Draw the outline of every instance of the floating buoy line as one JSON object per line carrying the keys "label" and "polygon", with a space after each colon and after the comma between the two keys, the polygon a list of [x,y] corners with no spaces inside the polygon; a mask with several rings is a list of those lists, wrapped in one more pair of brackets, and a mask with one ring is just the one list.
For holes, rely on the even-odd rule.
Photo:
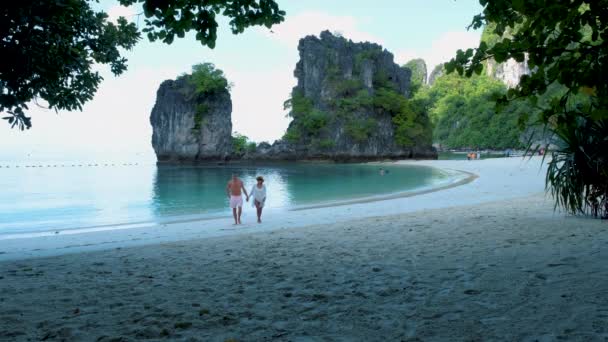
{"label": "floating buoy line", "polygon": [[0,165],[0,168],[7,168],[5,169],[14,168],[68,168],[73,167],[71,168],[78,167],[105,167],[128,166],[137,166],[141,163],[105,163],[101,164],[95,163],[97,164],[52,164],[42,165],[38,164],[38,165],[34,164],[18,165]]}

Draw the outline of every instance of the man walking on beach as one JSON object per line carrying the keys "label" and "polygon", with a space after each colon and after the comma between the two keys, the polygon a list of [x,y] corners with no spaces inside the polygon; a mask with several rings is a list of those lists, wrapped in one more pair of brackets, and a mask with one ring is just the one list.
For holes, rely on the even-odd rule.
{"label": "man walking on beach", "polygon": [[249,197],[243,183],[237,176],[237,174],[233,173],[232,178],[227,185],[227,194],[230,201],[230,206],[232,209],[235,222],[235,225],[241,224],[241,217],[243,201],[242,197],[241,190],[245,193],[246,199],[248,202]]}

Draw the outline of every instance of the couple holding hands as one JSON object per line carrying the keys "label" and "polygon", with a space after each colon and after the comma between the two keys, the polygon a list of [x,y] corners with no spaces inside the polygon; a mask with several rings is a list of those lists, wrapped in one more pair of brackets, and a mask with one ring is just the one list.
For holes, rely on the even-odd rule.
{"label": "couple holding hands", "polygon": [[246,201],[249,201],[249,196],[253,197],[253,206],[255,206],[257,213],[257,222],[261,223],[262,210],[266,199],[266,188],[264,184],[264,180],[262,176],[256,177],[257,183],[252,188],[249,195],[244,187],[244,183],[238,178],[237,174],[233,173],[232,178],[228,183],[226,189],[228,197],[230,200],[230,206],[232,209],[235,222],[235,225],[241,224],[241,217],[243,201],[242,192],[246,195]]}

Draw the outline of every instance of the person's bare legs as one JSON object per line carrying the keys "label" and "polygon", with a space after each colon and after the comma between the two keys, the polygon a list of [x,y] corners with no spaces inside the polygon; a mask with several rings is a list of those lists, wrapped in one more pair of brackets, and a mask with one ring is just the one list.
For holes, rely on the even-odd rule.
{"label": "person's bare legs", "polygon": [[260,223],[261,223],[261,217],[262,211],[262,207],[261,207],[259,202],[256,202],[257,219],[257,222]]}
{"label": "person's bare legs", "polygon": [[242,224],[241,220],[242,208],[240,205],[238,208],[238,223],[236,224]]}
{"label": "person's bare legs", "polygon": [[237,225],[238,224],[237,215],[237,208],[232,208],[233,212],[234,219],[235,221],[234,225]]}

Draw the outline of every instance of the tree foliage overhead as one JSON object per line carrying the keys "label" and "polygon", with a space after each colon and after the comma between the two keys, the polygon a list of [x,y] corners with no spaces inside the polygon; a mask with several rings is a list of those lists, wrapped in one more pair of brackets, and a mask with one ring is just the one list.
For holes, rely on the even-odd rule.
{"label": "tree foliage overhead", "polygon": [[[96,64],[108,65],[114,75],[119,75],[127,69],[126,60],[121,54],[122,49],[130,49],[137,43],[141,35],[136,25],[121,17],[114,23],[108,21],[108,16],[105,12],[92,10],[91,4],[97,0],[51,0],[41,1],[25,0],[4,2],[0,9],[0,53],[4,61],[0,64],[0,110],[9,114],[4,118],[11,126],[23,129],[31,127],[31,120],[25,113],[32,100],[53,110],[82,110],[83,104],[92,99],[102,79],[101,74],[92,67]],[[218,16],[224,16],[230,19],[229,25],[233,33],[242,33],[247,27],[258,25],[269,27],[284,20],[284,13],[273,0],[119,0],[123,6],[141,4],[146,19],[142,30],[151,41],[159,39],[169,45],[176,36],[182,38],[188,31],[195,31],[197,40],[203,45],[213,48],[217,38]]]}
{"label": "tree foliage overhead", "polygon": [[122,17],[117,24],[107,22],[107,14],[93,11],[87,1],[77,0],[55,1],[13,1],[5,3],[0,7],[0,53],[4,61],[0,64],[0,111],[6,111],[12,115],[5,118],[12,127],[31,128],[30,118],[26,117],[23,111],[31,100],[41,99],[45,101],[49,108],[70,110],[81,109],[84,103],[93,98],[102,77],[92,69],[93,64],[108,64],[115,75],[122,73],[126,68],[126,59],[121,56],[118,48],[131,49],[140,37],[134,24],[130,24]]}
{"label": "tree foliage overhead", "polygon": [[[604,79],[608,72],[608,0],[572,0],[564,1],[542,0],[479,0],[484,7],[483,13],[474,17],[471,27],[476,29],[486,25],[494,25],[493,34],[503,38],[490,45],[483,40],[477,49],[458,51],[457,56],[447,64],[446,69],[470,76],[474,73],[481,74],[484,60],[492,58],[500,63],[512,58],[522,63],[527,55],[531,74],[522,76],[518,87],[511,90],[498,101],[500,105],[517,98],[524,98],[540,112],[539,121],[556,135],[558,149],[549,162],[547,185],[556,197],[556,203],[571,212],[592,212],[597,215],[608,216],[608,140],[606,136],[608,117],[608,82]],[[566,90],[552,95],[547,93],[556,85]],[[527,115],[523,113],[521,122],[527,122]],[[509,32],[509,37],[503,37],[505,32]]]}
{"label": "tree foliage overhead", "polygon": [[216,17],[220,14],[230,19],[229,25],[233,34],[241,33],[250,26],[264,26],[268,28],[284,20],[285,11],[280,10],[275,0],[146,0],[118,0],[122,5],[127,6],[137,3],[143,4],[146,26],[143,30],[151,41],[159,39],[168,44],[172,43],[175,37],[183,38],[186,33],[192,30],[196,32],[196,39],[204,45],[214,49],[217,36],[217,22]]}

